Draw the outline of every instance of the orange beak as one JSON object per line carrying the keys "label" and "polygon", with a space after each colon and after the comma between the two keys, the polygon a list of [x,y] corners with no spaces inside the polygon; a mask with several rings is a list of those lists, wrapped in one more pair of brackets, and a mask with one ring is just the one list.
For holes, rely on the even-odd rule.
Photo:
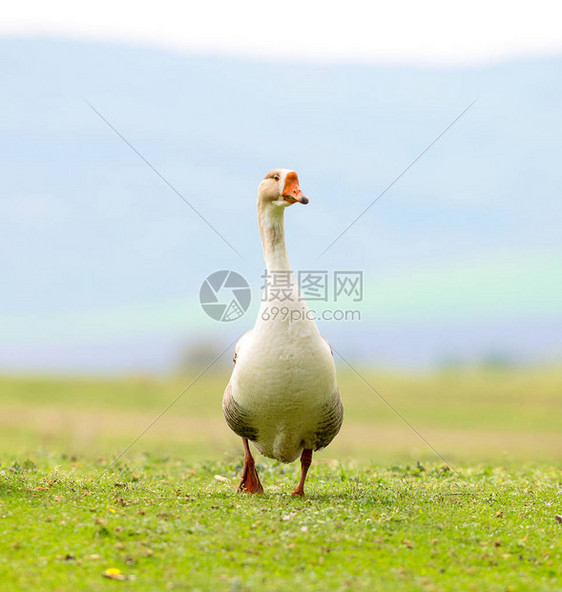
{"label": "orange beak", "polygon": [[291,170],[286,176],[284,188],[282,194],[283,199],[290,204],[294,203],[297,201],[303,204],[308,204],[309,201],[302,191],[299,186],[299,182],[297,174]]}

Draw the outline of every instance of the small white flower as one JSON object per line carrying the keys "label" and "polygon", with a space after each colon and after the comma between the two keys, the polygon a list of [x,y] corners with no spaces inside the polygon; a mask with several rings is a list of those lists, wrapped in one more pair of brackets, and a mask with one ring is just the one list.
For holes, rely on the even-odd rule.
{"label": "small white flower", "polygon": [[306,532],[308,531],[308,527],[306,526],[302,526],[301,529],[302,532]]}

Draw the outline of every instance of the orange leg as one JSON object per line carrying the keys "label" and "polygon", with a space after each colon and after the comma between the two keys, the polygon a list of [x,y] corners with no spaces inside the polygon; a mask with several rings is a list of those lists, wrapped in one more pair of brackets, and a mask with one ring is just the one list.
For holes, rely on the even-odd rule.
{"label": "orange leg", "polygon": [[312,462],[312,449],[304,449],[301,456],[301,477],[299,483],[294,491],[292,495],[299,496],[304,496],[304,485],[306,478],[308,470]]}
{"label": "orange leg", "polygon": [[248,440],[243,437],[244,453],[244,462],[241,480],[238,489],[238,493],[264,493],[264,491],[255,468],[255,462],[250,450]]}

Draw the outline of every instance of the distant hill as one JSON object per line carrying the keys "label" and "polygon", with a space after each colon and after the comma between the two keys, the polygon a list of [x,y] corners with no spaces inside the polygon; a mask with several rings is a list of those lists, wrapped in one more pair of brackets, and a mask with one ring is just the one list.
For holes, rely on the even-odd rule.
{"label": "distant hill", "polygon": [[[226,344],[253,323],[263,267],[254,214],[256,185],[270,167],[283,166],[297,169],[311,205],[287,211],[287,230],[292,264],[299,269],[364,270],[365,290],[361,323],[324,323],[321,330],[353,358],[367,363],[426,366],[444,358],[474,359],[492,352],[530,363],[559,357],[561,265],[562,58],[523,60],[486,67],[437,68],[261,63],[234,59],[184,55],[111,44],[0,38],[1,209],[0,369],[94,370],[167,367],[182,348],[203,338]],[[245,274],[254,289],[254,303],[245,317],[225,327],[206,317],[197,304],[199,287],[209,272],[231,268]],[[477,102],[322,259],[318,254],[477,97]],[[86,98],[246,259],[240,259],[84,102]]]}

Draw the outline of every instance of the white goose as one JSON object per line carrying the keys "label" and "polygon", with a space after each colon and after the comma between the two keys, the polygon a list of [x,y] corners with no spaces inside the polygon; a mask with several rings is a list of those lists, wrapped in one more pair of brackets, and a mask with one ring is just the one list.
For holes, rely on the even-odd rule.
{"label": "white goose", "polygon": [[[287,254],[284,232],[284,210],[296,201],[307,205],[308,200],[300,189],[297,174],[289,169],[276,169],[269,172],[259,186],[257,205],[259,226],[268,278],[285,278],[283,290],[272,291],[263,300],[255,326],[240,339],[234,350],[234,369],[223,398],[223,411],[229,427],[242,438],[245,452],[243,471],[239,491],[263,494],[263,488],[258,477],[248,441],[252,440],[260,453],[283,462],[293,462],[301,453],[301,478],[293,494],[303,496],[306,475],[312,460],[312,452],[326,447],[339,431],[343,418],[343,408],[337,384],[335,366],[330,346],[320,334],[307,306],[300,296]],[[275,307],[284,312],[275,315]]]}

